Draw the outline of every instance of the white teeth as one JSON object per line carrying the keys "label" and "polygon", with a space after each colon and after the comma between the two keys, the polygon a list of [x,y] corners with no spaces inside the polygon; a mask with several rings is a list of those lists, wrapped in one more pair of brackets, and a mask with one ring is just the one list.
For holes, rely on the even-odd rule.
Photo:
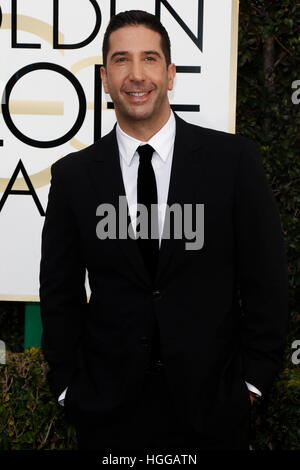
{"label": "white teeth", "polygon": [[131,92],[127,93],[132,96],[143,96],[147,94],[147,92],[135,93],[129,93]]}

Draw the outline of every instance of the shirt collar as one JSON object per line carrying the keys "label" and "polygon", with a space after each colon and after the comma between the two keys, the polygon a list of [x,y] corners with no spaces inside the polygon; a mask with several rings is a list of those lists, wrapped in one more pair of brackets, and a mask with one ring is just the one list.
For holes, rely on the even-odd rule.
{"label": "shirt collar", "polygon": [[176,123],[173,111],[171,111],[169,119],[166,123],[155,135],[151,137],[148,142],[141,141],[132,137],[126,134],[120,127],[118,122],[116,128],[116,133],[119,150],[121,156],[125,162],[128,166],[131,164],[132,160],[137,149],[140,145],[148,144],[152,146],[162,160],[163,160],[165,163],[170,153],[170,151],[174,143],[175,135]]}

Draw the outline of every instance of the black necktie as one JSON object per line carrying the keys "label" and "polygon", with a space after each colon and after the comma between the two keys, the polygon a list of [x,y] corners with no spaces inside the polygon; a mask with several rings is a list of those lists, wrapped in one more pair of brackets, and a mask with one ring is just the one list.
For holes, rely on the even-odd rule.
{"label": "black necktie", "polygon": [[[149,144],[138,147],[137,151],[140,157],[137,182],[137,203],[145,205],[147,209],[148,231],[147,239],[142,239],[140,236],[137,240],[146,266],[153,282],[156,273],[159,249],[158,228],[157,194],[155,174],[151,162],[154,150]],[[152,208],[152,218],[151,215],[151,205],[155,204]],[[153,231],[154,237],[150,238]]]}
{"label": "black necktie", "polygon": [[[156,274],[159,250],[158,227],[157,194],[157,190],[155,174],[151,162],[154,150],[150,145],[148,144],[138,147],[137,151],[140,157],[139,162],[137,185],[137,202],[146,206],[148,215],[148,238],[146,239],[138,238],[137,240],[146,266],[153,282]],[[161,360],[159,334],[157,320],[155,319],[152,341],[151,360],[152,363],[156,363]],[[156,237],[157,238],[151,238],[151,229]],[[151,215],[151,205],[156,204],[152,209],[152,218]]]}

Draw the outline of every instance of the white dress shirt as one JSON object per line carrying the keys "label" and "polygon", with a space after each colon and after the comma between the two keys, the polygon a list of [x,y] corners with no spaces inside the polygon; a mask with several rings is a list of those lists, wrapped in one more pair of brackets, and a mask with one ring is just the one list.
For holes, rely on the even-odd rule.
{"label": "white dress shirt", "polygon": [[[116,128],[116,134],[119,151],[120,163],[124,185],[133,230],[136,234],[136,215],[137,193],[137,180],[139,161],[139,155],[136,149],[141,145],[149,144],[153,147],[154,151],[152,158],[152,165],[155,173],[157,189],[158,215],[159,245],[161,244],[162,231],[166,209],[174,146],[176,127],[176,122],[172,110],[169,118],[166,123],[155,135],[150,138],[148,142],[141,141],[126,134],[120,127],[118,122]],[[246,382],[248,389],[261,397],[261,392],[254,386]],[[58,399],[59,403],[63,406],[66,390],[66,388]]]}
{"label": "white dress shirt", "polygon": [[159,245],[161,244],[162,233],[167,201],[170,177],[173,155],[176,125],[174,114],[171,112],[169,119],[165,125],[147,142],[140,141],[128,135],[121,129],[117,123],[116,132],[120,156],[120,163],[132,226],[135,235],[136,233],[137,183],[137,179],[139,163],[139,155],[136,149],[141,145],[150,144],[154,150],[152,158],[152,166],[154,170],[156,180],[157,190]]}

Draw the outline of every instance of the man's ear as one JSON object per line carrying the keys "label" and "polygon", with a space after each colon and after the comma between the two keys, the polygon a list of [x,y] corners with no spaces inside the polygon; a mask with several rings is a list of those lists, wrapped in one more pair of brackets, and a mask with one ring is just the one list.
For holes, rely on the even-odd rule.
{"label": "man's ear", "polygon": [[168,89],[170,92],[173,88],[174,81],[176,74],[176,65],[174,64],[169,64],[168,69]]}
{"label": "man's ear", "polygon": [[100,69],[100,72],[101,78],[105,92],[105,93],[109,94],[109,91],[107,81],[107,75],[106,70],[104,66],[103,65]]}

